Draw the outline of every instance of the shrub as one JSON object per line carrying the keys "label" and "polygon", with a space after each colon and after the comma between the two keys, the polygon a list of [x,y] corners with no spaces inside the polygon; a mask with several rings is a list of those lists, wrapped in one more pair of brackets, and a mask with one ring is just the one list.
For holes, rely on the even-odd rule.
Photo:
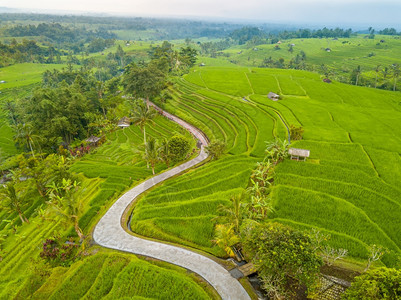
{"label": "shrub", "polygon": [[295,127],[292,123],[290,126],[290,136],[291,140],[301,140],[303,137],[304,130],[302,126],[298,127]]}
{"label": "shrub", "polygon": [[252,260],[263,283],[263,287],[269,294],[269,296],[280,299],[292,299],[297,291],[304,285],[308,288],[308,292],[312,292],[318,278],[319,271],[322,264],[322,260],[316,252],[315,244],[307,234],[277,223],[260,224],[253,221],[247,221],[242,227],[241,234],[241,238],[245,255]]}
{"label": "shrub", "polygon": [[373,299],[401,299],[401,270],[398,270],[390,268],[379,268],[367,272],[361,275],[356,277],[352,283],[350,288],[346,292],[343,299],[364,299],[368,300]]}
{"label": "shrub", "polygon": [[59,238],[55,238],[51,239],[47,239],[43,243],[42,252],[40,253],[40,257],[53,266],[68,266],[75,260],[77,251],[78,245],[74,244],[71,240],[65,243],[60,242]]}
{"label": "shrub", "polygon": [[226,146],[227,145],[223,142],[218,140],[213,142],[206,147],[206,151],[212,160],[216,160],[220,158],[223,154],[225,150]]}
{"label": "shrub", "polygon": [[169,141],[168,148],[169,146],[169,152],[171,156],[172,160],[172,161],[177,162],[182,160],[185,159],[185,158],[191,147],[190,142],[187,138],[181,135],[174,135]]}

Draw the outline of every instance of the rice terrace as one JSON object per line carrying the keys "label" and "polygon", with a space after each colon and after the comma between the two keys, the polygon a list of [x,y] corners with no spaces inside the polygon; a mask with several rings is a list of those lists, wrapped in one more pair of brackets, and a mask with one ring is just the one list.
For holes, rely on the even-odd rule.
{"label": "rice terrace", "polygon": [[[68,12],[62,6],[51,8],[61,12],[41,11],[43,2],[38,3],[39,14],[21,6],[0,7],[0,299],[401,299],[401,88],[400,77],[401,32],[390,11],[388,17],[367,27],[362,19],[333,23],[311,18],[309,28],[305,18],[290,23],[259,21],[257,10],[252,10],[256,19],[249,21],[248,9],[237,19],[213,18],[199,10],[199,19],[187,17],[170,17],[169,8],[152,0],[154,7],[160,6],[160,17],[139,17],[127,6],[129,16]],[[92,0],[72,1],[84,11],[95,11],[85,6]],[[344,9],[343,3],[334,2],[333,14]],[[364,8],[366,15],[376,7],[374,1]],[[98,5],[101,13],[112,11],[103,4]],[[284,0],[302,11],[307,12],[292,0]],[[255,0],[263,11],[267,4]]]}

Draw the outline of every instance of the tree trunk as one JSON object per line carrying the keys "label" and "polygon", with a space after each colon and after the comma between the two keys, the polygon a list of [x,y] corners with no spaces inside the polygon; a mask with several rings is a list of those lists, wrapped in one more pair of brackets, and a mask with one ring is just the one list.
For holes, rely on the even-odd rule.
{"label": "tree trunk", "polygon": [[84,236],[81,229],[80,228],[77,221],[75,221],[74,224],[74,228],[76,232],[80,239],[81,240],[83,240]]}
{"label": "tree trunk", "polygon": [[31,143],[29,139],[28,142],[31,152],[33,156],[34,158],[35,156],[33,150],[32,144]]}
{"label": "tree trunk", "polygon": [[378,76],[376,72],[375,86],[376,89],[377,87],[377,82]]}
{"label": "tree trunk", "polygon": [[355,85],[357,86],[358,84],[359,76],[358,73],[356,77],[356,81]]}
{"label": "tree trunk", "polygon": [[23,222],[21,223],[25,223],[25,221],[23,217],[22,212],[18,211],[19,216],[21,221]]}
{"label": "tree trunk", "polygon": [[[146,128],[145,125],[143,129],[144,137],[144,141],[145,151],[145,155],[147,155],[146,140]],[[147,160],[147,168],[149,168],[149,163]]]}
{"label": "tree trunk", "polygon": [[397,81],[395,77],[394,79],[393,90],[394,92],[396,89],[396,85]]}
{"label": "tree trunk", "polygon": [[151,165],[152,170],[152,174],[155,175],[155,167],[153,163]]}

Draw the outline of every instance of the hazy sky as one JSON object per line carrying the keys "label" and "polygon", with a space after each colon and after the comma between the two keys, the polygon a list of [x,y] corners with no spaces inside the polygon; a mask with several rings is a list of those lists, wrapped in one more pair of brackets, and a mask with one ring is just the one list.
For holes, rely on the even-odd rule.
{"label": "hazy sky", "polygon": [[311,24],[315,23],[326,24],[362,24],[401,25],[401,0],[280,0],[0,0],[0,7],[27,8],[38,11],[43,9],[52,10],[62,10],[86,12],[102,12],[112,14],[121,14],[137,16],[193,16],[230,19],[263,21],[267,23],[273,23],[282,22]]}

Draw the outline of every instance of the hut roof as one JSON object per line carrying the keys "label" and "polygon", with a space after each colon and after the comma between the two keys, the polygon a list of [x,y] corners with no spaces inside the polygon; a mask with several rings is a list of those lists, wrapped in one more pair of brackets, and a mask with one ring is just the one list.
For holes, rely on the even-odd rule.
{"label": "hut roof", "polygon": [[125,117],[121,118],[118,122],[118,126],[121,127],[126,127],[130,126],[130,119],[128,117]]}
{"label": "hut roof", "polygon": [[310,155],[310,150],[294,148],[290,148],[289,150],[289,154],[294,156],[305,157],[309,157]]}
{"label": "hut roof", "polygon": [[269,92],[267,96],[269,99],[274,100],[275,100],[275,101],[279,99],[279,95],[275,93],[271,92]]}
{"label": "hut roof", "polygon": [[101,140],[99,139],[101,138],[91,135],[93,136],[91,136],[85,140],[86,142],[91,143],[96,143]]}

